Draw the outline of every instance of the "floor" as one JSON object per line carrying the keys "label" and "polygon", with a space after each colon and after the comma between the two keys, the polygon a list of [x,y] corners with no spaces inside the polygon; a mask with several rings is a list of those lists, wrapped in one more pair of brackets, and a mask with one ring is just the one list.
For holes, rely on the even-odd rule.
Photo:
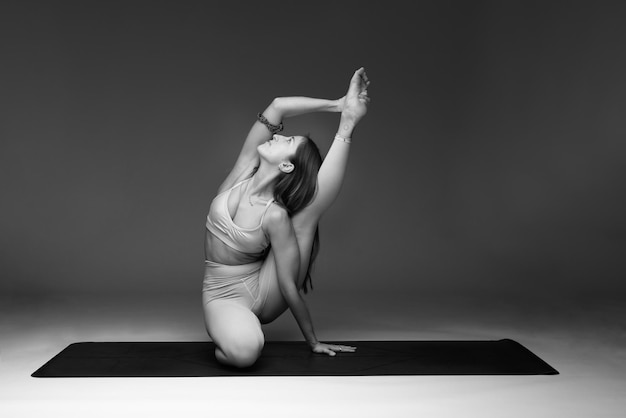
{"label": "floor", "polygon": [[[455,376],[222,378],[38,379],[30,377],[31,373],[70,343],[82,341],[206,341],[200,307],[194,295],[76,295],[0,297],[0,417],[164,416],[261,417],[382,417],[621,417],[626,415],[626,308],[620,300],[589,303],[524,300],[517,298],[473,298],[445,295],[430,295],[419,301],[395,295],[335,295],[331,298],[314,295],[307,301],[314,315],[318,337],[323,340],[472,340],[510,338],[520,342],[560,372],[557,376]],[[299,340],[300,336],[292,317],[288,313],[265,329],[267,340]]]}

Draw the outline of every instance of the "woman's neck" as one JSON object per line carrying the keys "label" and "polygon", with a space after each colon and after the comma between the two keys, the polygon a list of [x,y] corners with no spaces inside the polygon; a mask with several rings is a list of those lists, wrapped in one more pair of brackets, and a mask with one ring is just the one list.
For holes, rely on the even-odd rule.
{"label": "woman's neck", "polygon": [[273,197],[276,180],[280,174],[280,170],[276,167],[272,167],[262,162],[261,163],[257,170],[251,178],[248,190],[249,196],[264,200],[271,200]]}

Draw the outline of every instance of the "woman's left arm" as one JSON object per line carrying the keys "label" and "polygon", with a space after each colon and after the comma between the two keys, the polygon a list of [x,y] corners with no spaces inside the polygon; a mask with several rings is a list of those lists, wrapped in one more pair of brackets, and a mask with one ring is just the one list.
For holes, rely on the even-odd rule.
{"label": "woman's left arm", "polygon": [[281,292],[300,328],[305,339],[313,351],[317,353],[323,353],[333,356],[335,351],[348,352],[356,351],[354,347],[320,343],[315,334],[310,313],[296,286],[297,275],[299,271],[300,255],[296,237],[291,220],[285,210],[274,205],[266,217],[266,230],[269,236],[276,263],[278,281]]}

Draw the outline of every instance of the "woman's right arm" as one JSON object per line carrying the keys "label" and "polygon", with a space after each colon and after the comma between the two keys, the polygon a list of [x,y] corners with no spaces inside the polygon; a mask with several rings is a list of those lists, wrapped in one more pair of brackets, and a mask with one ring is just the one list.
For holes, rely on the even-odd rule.
{"label": "woman's right arm", "polygon": [[[264,124],[257,120],[252,126],[245,140],[242,148],[232,170],[219,188],[218,194],[232,187],[235,183],[251,173],[254,168],[259,165],[257,147],[270,138],[272,134]],[[271,124],[278,125],[282,119],[278,114],[276,110],[273,101],[265,110],[263,114]]]}
{"label": "woman's right arm", "polygon": [[[271,125],[279,126],[284,118],[315,112],[337,112],[341,111],[341,104],[339,100],[332,100],[304,97],[278,97],[273,100],[261,114],[267,121]],[[231,187],[238,181],[249,174],[259,164],[258,157],[257,147],[272,137],[273,134],[265,124],[257,120],[252,126],[245,140],[242,148],[233,168],[226,179],[219,188],[219,193]]]}

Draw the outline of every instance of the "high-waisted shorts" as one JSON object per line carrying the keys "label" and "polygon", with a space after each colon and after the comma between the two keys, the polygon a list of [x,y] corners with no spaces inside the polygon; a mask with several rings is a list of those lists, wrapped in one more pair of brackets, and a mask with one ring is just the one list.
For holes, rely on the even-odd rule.
{"label": "high-waisted shorts", "polygon": [[252,263],[241,265],[227,265],[205,260],[205,271],[203,283],[203,306],[214,300],[227,300],[245,306],[254,313],[258,315],[264,304],[267,296],[267,286],[262,286],[259,278],[263,260]]}

